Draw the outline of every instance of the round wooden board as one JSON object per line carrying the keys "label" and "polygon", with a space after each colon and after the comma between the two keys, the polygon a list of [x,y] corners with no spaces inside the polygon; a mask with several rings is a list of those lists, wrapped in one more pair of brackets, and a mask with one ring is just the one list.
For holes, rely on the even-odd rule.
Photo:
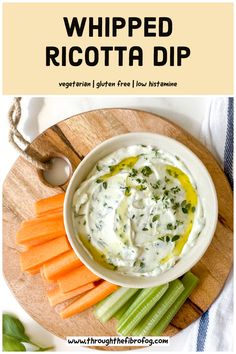
{"label": "round wooden board", "polygon": [[[60,154],[66,156],[71,162],[73,169],[79,164],[81,160],[90,150],[103,141],[113,136],[124,133],[142,131],[158,133],[174,138],[187,146],[202,160],[212,177],[217,191],[219,206],[219,218],[217,228],[212,243],[199,263],[194,267],[193,272],[200,278],[200,284],[178,313],[164,334],[171,336],[185,328],[200,316],[214,301],[221,291],[231,268],[233,256],[232,252],[233,244],[232,226],[233,222],[232,191],[223,172],[211,154],[194,138],[182,129],[167,120],[147,112],[123,109],[109,109],[105,110],[97,110],[74,116],[50,128],[42,134],[31,144],[30,149],[34,154],[41,156]],[[56,194],[66,189],[66,185],[62,187],[51,188],[43,183],[39,178],[36,170],[32,165],[20,157],[12,167],[5,181],[3,189],[3,266],[5,277],[12,291],[21,305],[35,320],[52,333],[62,338],[69,336],[109,336],[116,335],[114,319],[103,325],[94,318],[91,310],[87,311],[68,320],[61,320],[57,312],[49,306],[46,296],[46,285],[42,280],[40,275],[32,276],[22,273],[19,266],[18,249],[15,244],[15,234],[22,220],[33,217],[33,203],[41,198]],[[105,348],[111,350],[135,349],[124,347]]]}

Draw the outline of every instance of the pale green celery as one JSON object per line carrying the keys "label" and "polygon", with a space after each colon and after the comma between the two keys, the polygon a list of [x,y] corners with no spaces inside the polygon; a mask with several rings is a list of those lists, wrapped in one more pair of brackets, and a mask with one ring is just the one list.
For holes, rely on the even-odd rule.
{"label": "pale green celery", "polygon": [[109,297],[102,301],[102,303],[97,305],[94,312],[95,316],[103,323],[107,321],[124,305],[139,289],[121,287],[116,291],[112,293]]}
{"label": "pale green celery", "polygon": [[165,314],[168,310],[174,303],[179,296],[184,290],[184,286],[180,280],[176,279],[169,284],[169,288],[161,298],[151,310],[136,327],[132,332],[132,335],[137,336],[144,336],[149,335],[152,330],[158,322]]}
{"label": "pale green celery", "polygon": [[164,294],[168,288],[169,284],[166,284],[161,286],[152,288],[143,289],[129,308],[123,315],[118,323],[117,331],[123,335],[129,335],[136,326],[152,308],[157,302]]}
{"label": "pale green celery", "polygon": [[180,309],[186,300],[190,295],[199,282],[199,280],[193,273],[189,272],[187,272],[180,281],[183,283],[185,289],[184,290],[180,295],[175,302],[161,319],[154,328],[151,333],[154,336],[160,336],[168,326],[171,321]]}
{"label": "pale green celery", "polygon": [[117,319],[118,320],[120,320],[124,313],[125,313],[135,300],[137,296],[138,296],[141,291],[141,289],[138,289],[138,290],[124,305],[115,313],[113,317]]}

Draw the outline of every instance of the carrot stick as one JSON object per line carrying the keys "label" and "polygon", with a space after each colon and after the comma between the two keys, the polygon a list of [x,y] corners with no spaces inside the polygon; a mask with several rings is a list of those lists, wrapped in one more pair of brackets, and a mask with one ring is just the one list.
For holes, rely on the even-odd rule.
{"label": "carrot stick", "polygon": [[52,284],[50,283],[54,283],[54,281],[50,281],[46,279],[44,272],[43,265],[41,265],[40,270],[40,274],[43,281]]}
{"label": "carrot stick", "polygon": [[30,270],[35,267],[40,266],[45,262],[69,250],[70,250],[70,246],[65,236],[56,239],[37,246],[33,247],[27,251],[20,254],[20,262],[22,271]]}
{"label": "carrot stick", "polygon": [[37,267],[34,267],[26,271],[28,273],[31,275],[34,275],[40,273],[40,268],[41,270],[40,266],[35,266]]}
{"label": "carrot stick", "polygon": [[16,243],[19,245],[23,245],[29,247],[35,246],[59,237],[66,235],[64,225],[63,218],[62,214],[57,215],[54,217],[44,219],[40,219],[40,221],[34,221],[37,219],[29,220],[28,219],[27,226],[22,226],[18,231],[16,235]]}
{"label": "carrot stick", "polygon": [[43,212],[39,214],[36,214],[36,218],[45,217],[46,215],[46,217],[50,215],[53,216],[55,214],[59,213],[63,214],[63,207],[59,207],[61,208],[51,209],[53,210]]}
{"label": "carrot stick", "polygon": [[61,311],[60,314],[61,318],[64,319],[75,315],[91,307],[108,296],[109,295],[116,290],[117,290],[118,286],[110,283],[106,281],[103,281],[102,283],[78,299]]}
{"label": "carrot stick", "polygon": [[89,283],[101,279],[84,266],[81,266],[60,277],[57,282],[62,292],[67,292]]}
{"label": "carrot stick", "polygon": [[34,206],[35,212],[36,215],[39,216],[44,215],[56,209],[63,209],[63,205],[64,201],[65,193],[61,193],[61,194],[54,195],[54,196],[42,199],[37,201]]}
{"label": "carrot stick", "polygon": [[44,276],[48,281],[55,280],[62,276],[66,273],[82,265],[82,263],[77,256],[73,250],[71,250],[57,257],[50,261],[45,263],[43,266],[43,272]]}
{"label": "carrot stick", "polygon": [[63,214],[60,210],[60,212],[47,214],[43,216],[40,216],[35,218],[22,221],[20,228],[20,229],[24,229],[31,228],[38,225],[39,226],[42,224],[46,223],[48,221],[59,220],[63,220]]}
{"label": "carrot stick", "polygon": [[69,292],[65,293],[61,292],[60,288],[58,287],[55,288],[51,290],[47,293],[47,295],[49,302],[52,307],[67,300],[74,298],[74,297],[82,294],[94,288],[95,287],[94,283],[90,283],[75,289]]}

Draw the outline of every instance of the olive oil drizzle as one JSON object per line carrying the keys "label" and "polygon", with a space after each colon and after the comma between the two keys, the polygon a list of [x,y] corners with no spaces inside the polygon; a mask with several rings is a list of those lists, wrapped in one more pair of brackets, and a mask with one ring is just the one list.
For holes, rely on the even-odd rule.
{"label": "olive oil drizzle", "polygon": [[128,170],[132,168],[135,165],[139,158],[139,156],[131,156],[120,161],[118,164],[110,166],[110,172],[103,175],[98,178],[97,182],[103,182],[116,175],[121,171],[124,170]]}
{"label": "olive oil drizzle", "polygon": [[195,189],[190,181],[189,177],[181,170],[178,168],[167,164],[166,168],[167,172],[172,176],[178,179],[184,190],[187,203],[191,205],[191,208],[187,211],[188,215],[187,220],[187,225],[183,233],[179,239],[175,242],[175,246],[172,252],[165,257],[159,263],[163,264],[169,261],[168,260],[174,256],[178,256],[180,255],[182,251],[184,246],[188,240],[190,234],[193,226],[194,216],[195,209],[197,204],[198,200],[197,194]]}

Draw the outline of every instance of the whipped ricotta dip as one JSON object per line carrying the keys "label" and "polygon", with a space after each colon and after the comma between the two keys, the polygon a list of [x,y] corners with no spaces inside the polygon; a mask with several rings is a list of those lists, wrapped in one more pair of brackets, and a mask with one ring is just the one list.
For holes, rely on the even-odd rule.
{"label": "whipped ricotta dip", "polygon": [[193,247],[204,226],[204,212],[196,183],[193,179],[190,172],[180,158],[153,146],[145,145],[132,145],[118,150],[99,161],[76,191],[73,197],[73,227],[79,240],[94,260],[106,267],[124,274],[140,276],[154,276],[169,269]]}

